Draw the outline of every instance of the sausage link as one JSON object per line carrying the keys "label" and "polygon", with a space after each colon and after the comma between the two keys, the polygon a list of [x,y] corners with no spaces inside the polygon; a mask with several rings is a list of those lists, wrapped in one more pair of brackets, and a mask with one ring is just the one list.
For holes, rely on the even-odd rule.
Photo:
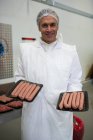
{"label": "sausage link", "polygon": [[68,102],[70,94],[71,93],[66,93],[66,95],[63,102],[63,106],[66,108],[69,108]]}
{"label": "sausage link", "polygon": [[61,100],[59,104],[59,108],[62,109],[63,107],[63,103],[66,95],[66,91],[63,95]]}
{"label": "sausage link", "polygon": [[39,91],[40,87],[41,86],[36,86],[36,88],[34,90],[27,99],[29,100],[27,101],[31,101],[35,96],[38,91]]}
{"label": "sausage link", "polygon": [[20,82],[12,92],[11,94],[13,97],[17,97],[18,91],[23,83],[25,82],[23,81],[21,82]]}
{"label": "sausage link", "polygon": [[31,88],[27,93],[25,97],[25,99],[28,99],[30,95],[31,95],[33,91],[36,87],[36,84],[33,84]]}
{"label": "sausage link", "polygon": [[73,93],[70,93],[70,96],[68,102],[68,108],[71,108],[72,99],[73,95]]}
{"label": "sausage link", "polygon": [[26,82],[22,83],[20,87],[18,89],[15,95],[15,97],[18,97],[23,88],[25,87],[26,83],[24,83]]}
{"label": "sausage link", "polygon": [[80,100],[80,92],[77,92],[76,101],[76,107],[79,108]]}
{"label": "sausage link", "polygon": [[84,105],[84,93],[82,92],[80,92],[80,101],[79,110],[82,110]]}
{"label": "sausage link", "polygon": [[76,102],[77,92],[73,92],[72,103],[72,108],[76,109],[77,107],[76,106]]}
{"label": "sausage link", "polygon": [[27,88],[29,87],[30,83],[28,83],[26,82],[23,88],[20,92],[18,96],[19,98],[23,98],[24,95]]}
{"label": "sausage link", "polygon": [[24,93],[23,95],[22,93],[21,99],[24,99],[27,94],[31,89],[33,85],[34,84],[29,84],[26,89]]}

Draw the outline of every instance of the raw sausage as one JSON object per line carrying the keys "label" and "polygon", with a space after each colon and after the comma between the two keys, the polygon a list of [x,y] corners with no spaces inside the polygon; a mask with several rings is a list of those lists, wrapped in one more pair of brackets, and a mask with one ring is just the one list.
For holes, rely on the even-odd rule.
{"label": "raw sausage", "polygon": [[23,88],[20,92],[18,96],[18,97],[22,98],[24,95],[26,90],[30,85],[30,83],[26,83]]}
{"label": "raw sausage", "polygon": [[30,101],[33,100],[33,99],[39,90],[40,88],[41,87],[37,85],[33,92],[30,94],[30,97],[29,95],[27,99]]}
{"label": "raw sausage", "polygon": [[66,108],[69,108],[68,102],[70,94],[71,93],[66,93],[66,95],[63,102],[63,106]]}
{"label": "raw sausage", "polygon": [[21,91],[23,90],[27,83],[25,81],[20,87],[19,89],[18,87],[18,89],[15,96],[18,97],[19,97]]}
{"label": "raw sausage", "polygon": [[80,92],[77,92],[76,101],[76,106],[78,109],[80,102]]}
{"label": "raw sausage", "polygon": [[66,91],[63,95],[61,100],[59,104],[59,108],[62,109],[63,108],[63,104],[65,96],[66,96]]}
{"label": "raw sausage", "polygon": [[73,93],[70,93],[70,96],[68,102],[68,108],[71,108],[72,99],[73,95]]}
{"label": "raw sausage", "polygon": [[24,93],[24,94],[21,95],[23,96],[19,97],[23,100],[32,87],[33,84],[30,84],[26,89]]}
{"label": "raw sausage", "polygon": [[28,92],[25,97],[25,99],[29,99],[30,96],[36,87],[36,84],[33,84],[31,88]]}
{"label": "raw sausage", "polygon": [[21,86],[24,82],[22,82],[24,81],[20,82],[12,92],[11,94],[13,97],[17,97],[18,91],[19,90]]}
{"label": "raw sausage", "polygon": [[77,108],[76,103],[77,92],[73,92],[72,103],[72,108],[76,109]]}
{"label": "raw sausage", "polygon": [[82,110],[84,105],[84,93],[82,92],[80,92],[80,101],[79,110]]}

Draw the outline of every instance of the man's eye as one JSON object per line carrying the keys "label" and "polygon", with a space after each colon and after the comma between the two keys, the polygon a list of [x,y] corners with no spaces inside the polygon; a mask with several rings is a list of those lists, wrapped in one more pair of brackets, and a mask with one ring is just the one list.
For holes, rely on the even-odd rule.
{"label": "man's eye", "polygon": [[47,24],[43,24],[42,27],[43,28],[47,28],[49,26]]}
{"label": "man's eye", "polygon": [[50,24],[44,24],[40,25],[42,26],[42,28],[55,27],[58,25],[56,23],[52,23]]}
{"label": "man's eye", "polygon": [[54,27],[56,26],[56,23],[53,23],[49,26]]}

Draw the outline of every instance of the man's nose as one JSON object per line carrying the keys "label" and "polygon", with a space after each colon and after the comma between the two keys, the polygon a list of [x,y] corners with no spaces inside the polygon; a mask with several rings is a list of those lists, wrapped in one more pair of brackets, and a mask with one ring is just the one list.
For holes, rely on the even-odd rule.
{"label": "man's nose", "polygon": [[49,24],[47,27],[48,32],[49,31],[51,31],[51,26]]}

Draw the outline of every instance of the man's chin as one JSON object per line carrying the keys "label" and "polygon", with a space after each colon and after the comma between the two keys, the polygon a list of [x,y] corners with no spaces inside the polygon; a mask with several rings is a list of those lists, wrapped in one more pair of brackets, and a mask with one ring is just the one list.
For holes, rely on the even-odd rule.
{"label": "man's chin", "polygon": [[46,44],[47,42],[49,44],[54,42],[56,40],[46,40]]}
{"label": "man's chin", "polygon": [[55,41],[56,39],[49,37],[44,39],[43,37],[42,39],[43,41],[49,44]]}

